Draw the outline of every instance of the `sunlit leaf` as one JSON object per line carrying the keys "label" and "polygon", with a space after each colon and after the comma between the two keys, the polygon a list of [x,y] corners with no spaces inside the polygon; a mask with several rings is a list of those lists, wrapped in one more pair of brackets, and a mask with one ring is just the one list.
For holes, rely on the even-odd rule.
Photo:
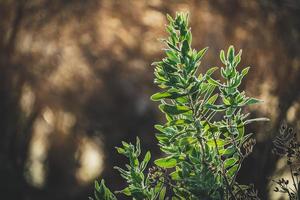
{"label": "sunlit leaf", "polygon": [[161,158],[154,161],[155,164],[160,167],[165,168],[172,168],[176,166],[177,164],[177,163],[176,159],[175,159],[171,157],[167,157],[165,158]]}

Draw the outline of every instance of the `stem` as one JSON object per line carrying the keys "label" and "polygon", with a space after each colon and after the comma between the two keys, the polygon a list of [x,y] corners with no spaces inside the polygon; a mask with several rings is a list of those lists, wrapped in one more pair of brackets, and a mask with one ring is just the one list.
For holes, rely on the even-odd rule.
{"label": "stem", "polygon": [[293,183],[295,190],[296,191],[298,191],[298,188],[295,181],[292,168],[291,165],[289,165],[290,171],[292,177]]}
{"label": "stem", "polygon": [[[214,132],[213,134],[214,142],[216,146],[217,152],[219,159],[221,162],[222,172],[221,172],[223,177],[224,177],[227,187],[227,189],[230,194],[234,200],[236,200],[236,198],[232,190],[231,189],[230,184],[227,178],[224,167],[224,163],[223,163],[220,155],[219,150],[216,139],[215,134]],[[194,122],[198,119],[195,119],[195,114],[197,115],[197,111],[195,112],[195,109],[193,101],[190,95],[188,95],[192,109],[194,121]],[[199,141],[203,155],[204,155],[204,146],[202,136],[196,138],[199,140]],[[207,122],[210,128],[211,129],[212,129],[210,124],[208,120],[203,116]],[[196,129],[197,129],[197,133],[200,133],[200,131],[197,126]],[[202,161],[204,164],[204,156],[202,157]]]}
{"label": "stem", "polygon": [[[227,187],[227,189],[230,194],[233,198],[235,200],[236,200],[236,198],[231,188],[232,188],[231,185],[228,180],[226,174],[223,161],[222,162],[221,156],[219,150],[219,149],[215,135],[215,132],[213,132],[213,137],[217,153],[219,159],[221,163],[221,167],[222,171],[221,170],[222,175],[225,180]],[[211,130],[212,130],[212,128],[209,122],[207,121],[208,124]],[[204,116],[205,120],[208,120],[205,118]]]}
{"label": "stem", "polygon": [[[197,119],[196,114],[197,116],[197,111],[195,110],[195,106],[192,99],[191,95],[190,94],[188,95],[192,109],[193,117],[194,124],[195,123]],[[205,150],[204,152],[204,149],[203,139],[200,135],[200,131],[201,132],[197,126],[196,128],[197,134],[197,138],[200,144],[201,150],[204,156]],[[202,161],[204,164],[204,157],[203,155],[202,157]]]}

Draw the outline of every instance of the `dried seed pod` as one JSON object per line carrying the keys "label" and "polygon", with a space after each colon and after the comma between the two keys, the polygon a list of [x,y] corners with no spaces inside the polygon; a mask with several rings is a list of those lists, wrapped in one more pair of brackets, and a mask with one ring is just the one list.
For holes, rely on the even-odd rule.
{"label": "dried seed pod", "polygon": [[248,154],[252,153],[254,145],[256,144],[256,140],[252,138],[250,139],[243,144],[244,150],[245,148],[245,156],[250,155]]}

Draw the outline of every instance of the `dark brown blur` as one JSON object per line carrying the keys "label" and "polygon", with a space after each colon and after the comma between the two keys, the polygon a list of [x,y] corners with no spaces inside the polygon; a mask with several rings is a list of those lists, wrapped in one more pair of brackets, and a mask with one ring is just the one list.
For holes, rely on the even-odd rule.
{"label": "dark brown blur", "polygon": [[251,66],[250,72],[242,86],[249,95],[265,100],[263,105],[250,107],[253,117],[268,117],[272,121],[268,123],[258,123],[249,127],[247,131],[256,133],[258,143],[252,156],[246,160],[239,178],[240,183],[254,183],[262,199],[280,199],[273,195],[270,183],[272,177],[285,175],[285,163],[271,154],[271,139],[277,132],[278,127],[284,119],[299,131],[300,124],[300,2],[296,0],[225,0],[200,1],[160,0],[137,0],[133,1],[121,0],[0,0],[0,199],[15,200],[77,200],[86,199],[93,189],[92,183],[97,177],[104,178],[112,190],[122,189],[124,181],[112,167],[116,165],[124,165],[125,160],[115,152],[114,146],[119,145],[122,140],[133,141],[137,135],[142,139],[143,150],[150,149],[155,158],[159,153],[154,135],[153,125],[163,119],[155,104],[149,100],[149,96],[158,90],[153,83],[153,68],[150,63],[163,57],[162,45],[157,38],[165,37],[166,12],[174,16],[176,11],[189,11],[193,35],[193,46],[198,49],[209,46],[209,50],[202,64],[202,71],[212,66],[220,66],[219,51],[233,44],[237,48],[243,49],[242,67]]}

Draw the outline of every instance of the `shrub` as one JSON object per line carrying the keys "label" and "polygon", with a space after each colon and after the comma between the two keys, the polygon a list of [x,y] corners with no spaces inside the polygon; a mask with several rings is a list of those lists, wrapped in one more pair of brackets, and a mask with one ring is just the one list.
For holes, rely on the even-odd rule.
{"label": "shrub", "polygon": [[159,108],[165,115],[166,123],[154,125],[157,130],[156,137],[160,148],[164,156],[154,161],[154,166],[147,167],[151,156],[150,152],[146,153],[144,157],[140,159],[141,149],[138,137],[135,145],[124,142],[122,147],[117,147],[117,152],[129,158],[129,164],[126,164],[125,168],[115,167],[127,182],[128,186],[114,194],[106,187],[103,180],[99,184],[96,180],[94,198],[98,200],[112,200],[117,199],[115,194],[122,193],[134,199],[145,199],[149,200],[164,199],[193,199],[259,199],[252,185],[240,185],[236,180],[237,175],[245,158],[252,152],[255,140],[251,138],[252,134],[247,134],[244,127],[248,124],[256,121],[267,120],[264,118],[248,119],[250,113],[243,113],[243,107],[262,102],[260,100],[246,96],[245,92],[238,89],[249,68],[244,68],[240,72],[237,68],[241,60],[242,50],[236,53],[234,47],[230,46],[226,52],[222,50],[219,57],[224,65],[220,70],[222,80],[216,80],[211,76],[220,69],[216,67],[209,68],[205,73],[199,73],[198,68],[207,48],[198,51],[191,48],[192,38],[191,30],[188,25],[188,15],[184,13],[177,13],[175,18],[167,16],[169,23],[166,29],[169,35],[167,39],[163,40],[167,47],[165,51],[166,55],[161,61],[153,63],[155,67],[155,82],[162,90],[151,96],[151,100],[160,102]]}

